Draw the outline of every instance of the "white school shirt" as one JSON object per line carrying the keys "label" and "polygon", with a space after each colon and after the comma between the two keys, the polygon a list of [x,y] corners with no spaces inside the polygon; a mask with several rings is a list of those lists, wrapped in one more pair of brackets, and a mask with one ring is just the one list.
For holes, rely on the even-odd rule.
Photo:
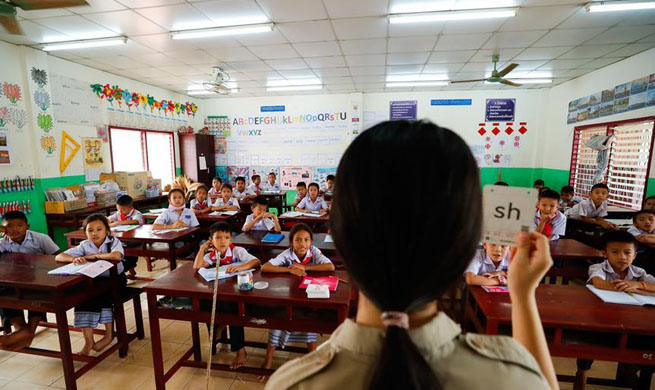
{"label": "white school shirt", "polygon": [[27,230],[22,243],[18,243],[12,240],[6,234],[0,241],[0,252],[39,254],[53,254],[59,251],[59,248],[48,235]]}
{"label": "white school shirt", "polygon": [[269,261],[270,264],[276,266],[290,266],[296,263],[301,264],[305,261],[307,261],[306,265],[331,264],[332,262],[316,247],[312,245],[306,254],[302,261],[298,257],[295,253],[292,248],[287,249],[277,256]]}
{"label": "white school shirt", "polygon": [[279,183],[272,184],[267,180],[263,182],[262,189],[263,191],[274,192],[278,192],[280,191],[280,187]]}
{"label": "white school shirt", "polygon": [[307,194],[300,202],[296,207],[303,209],[306,209],[313,212],[317,212],[328,208],[328,205],[322,197],[317,197],[314,203]]}
{"label": "white school shirt", "polygon": [[262,188],[255,185],[256,184],[251,184],[248,188],[247,186],[247,190],[249,190],[253,193],[252,194],[258,195],[262,190]]}
{"label": "white school shirt", "polygon": [[[128,214],[124,220],[136,220],[139,225],[141,225],[144,223],[143,218],[143,216],[141,212],[133,208],[131,212],[129,213]],[[116,211],[109,217],[108,218],[110,222],[120,222],[121,220],[121,216],[120,212]]]}
{"label": "white school shirt", "polygon": [[236,206],[238,210],[240,207],[239,203],[237,199],[233,197],[230,198],[226,204],[222,197],[218,197],[220,198],[217,198],[212,206],[216,207],[225,206]]}
{"label": "white school shirt", "polygon": [[211,199],[207,198],[204,202],[204,206],[203,208],[197,200],[198,199],[192,199],[190,202],[190,209],[194,210],[192,209],[202,210],[204,209],[212,206],[212,202]]}
{"label": "white school shirt", "polygon": [[[600,263],[591,265],[588,270],[589,276],[587,283],[591,283],[592,278],[599,277],[604,280],[607,281],[621,280],[620,276],[615,272],[608,259]],[[628,267],[626,276],[624,280],[629,281],[642,281],[651,284],[655,284],[655,277],[649,274],[642,268],[632,265]]]}
{"label": "white school shirt", "polygon": [[607,207],[608,209],[607,201],[603,201],[603,202],[600,206],[596,208],[596,207],[591,199],[586,199],[571,208],[566,211],[565,215],[570,218],[579,219],[579,217],[584,216],[591,218],[603,217],[607,216]]}
{"label": "white school shirt", "polygon": [[233,191],[233,197],[237,198],[238,199],[248,196],[255,195],[254,191],[251,188],[247,187],[245,187],[243,192],[242,192],[235,188]]}
{"label": "white school shirt", "polygon": [[204,262],[208,263],[210,266],[215,264],[216,260],[223,261],[230,259],[226,264],[239,263],[246,263],[257,258],[246,251],[244,248],[231,245],[227,249],[225,255],[222,257],[213,250],[206,253],[203,258]]}
{"label": "white school shirt", "polygon": [[638,236],[644,234],[655,234],[655,232],[648,232],[637,227],[634,225],[627,229],[627,232],[635,236]]}
{"label": "white school shirt", "polygon": [[[565,235],[566,229],[566,219],[565,215],[558,210],[555,217],[548,223],[552,225],[550,233],[553,236],[549,239],[554,240],[559,239],[561,235]],[[540,210],[536,210],[532,228],[534,231],[537,228],[541,217]]]}
{"label": "white school shirt", "polygon": [[[250,229],[252,230],[267,231],[272,231],[275,227],[275,225],[274,221],[270,218],[262,218]],[[245,220],[244,226],[251,222],[254,218],[254,214],[249,214],[246,218],[246,222]]]}
{"label": "white school shirt", "polygon": [[[83,241],[77,247],[70,248],[63,252],[64,253],[74,257],[83,257],[87,255],[100,254],[104,254],[116,252],[120,252],[124,257],[124,252],[123,247],[119,239],[114,238],[110,236],[107,236],[99,248],[88,239]],[[117,269],[119,274],[124,271],[124,267],[122,263],[117,263]],[[109,276],[109,271],[105,271],[100,276]],[[108,245],[109,249],[107,250]],[[110,243],[110,245],[106,244]]]}
{"label": "white school shirt", "polygon": [[[583,201],[583,198],[582,198],[578,196],[573,196],[570,201],[574,203],[574,205],[579,203]],[[564,205],[569,203],[564,201],[565,200],[560,199],[559,203],[559,207],[561,208],[568,207],[568,206]],[[573,207],[572,205],[571,207]]]}
{"label": "white school shirt", "polygon": [[308,196],[306,195],[301,197],[298,193],[297,193],[295,197],[294,202],[299,202],[306,197]]}
{"label": "white school shirt", "polygon": [[185,207],[180,215],[174,210],[168,209],[161,213],[154,222],[154,224],[165,225],[172,224],[181,219],[187,226],[194,227],[200,225],[193,211]]}
{"label": "white school shirt", "polygon": [[469,265],[465,271],[465,273],[469,272],[478,275],[482,275],[486,273],[492,273],[498,271],[507,271],[509,263],[509,253],[502,259],[497,268],[493,262],[488,256],[485,249],[483,248],[481,249],[477,249],[474,256]]}
{"label": "white school shirt", "polygon": [[213,186],[209,189],[208,194],[211,195],[220,195],[220,189],[218,190],[216,190]]}
{"label": "white school shirt", "polygon": [[329,187],[325,187],[321,189],[321,193],[322,191],[323,193],[328,195],[332,195],[333,190],[328,188]]}

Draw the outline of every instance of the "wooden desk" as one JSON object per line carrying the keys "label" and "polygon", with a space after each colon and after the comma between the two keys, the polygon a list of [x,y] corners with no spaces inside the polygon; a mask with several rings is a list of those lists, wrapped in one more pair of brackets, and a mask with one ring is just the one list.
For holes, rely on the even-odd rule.
{"label": "wooden desk", "polygon": [[286,231],[286,224],[292,225],[296,223],[304,223],[310,226],[313,232],[327,233],[329,229],[329,212],[322,215],[315,217],[302,216],[291,217],[282,215],[279,218],[280,223]]}
{"label": "wooden desk", "polygon": [[[171,271],[177,267],[176,258],[198,248],[198,240],[194,235],[198,233],[200,229],[196,227],[189,228],[182,231],[157,234],[152,231],[152,225],[143,225],[135,229],[125,232],[112,232],[113,236],[117,238],[122,242],[135,242],[143,244],[141,247],[124,247],[125,256],[140,256],[156,258],[168,258]],[[86,239],[85,233],[81,230],[77,230],[65,234],[68,242],[68,246],[71,247]],[[169,245],[167,251],[152,249],[152,243],[165,243]],[[182,242],[184,245],[177,249],[174,245],[178,242]]]}
{"label": "wooden desk", "polygon": [[[278,215],[281,215],[283,212],[283,208],[286,204],[286,197],[287,191],[283,189],[282,191],[273,193],[274,192],[267,192],[261,191],[260,195],[268,199],[269,203],[269,208],[276,208],[278,211]],[[241,209],[248,211],[248,213],[250,212],[252,203],[252,197],[246,199],[239,199]]]}
{"label": "wooden desk", "polygon": [[[100,213],[108,216],[117,209],[115,204],[110,205],[87,207],[82,209],[70,211],[64,214],[50,214],[46,213],[46,220],[49,236],[54,239],[54,227],[65,227],[77,229],[80,228],[83,220],[87,216],[96,213]],[[155,206],[160,207],[163,203],[167,203],[167,195],[159,195],[161,196],[145,198],[147,197],[134,199],[134,208],[139,209],[143,209]]]}
{"label": "wooden desk", "polygon": [[[138,335],[127,333],[122,301],[119,295],[119,283],[115,267],[111,268],[111,277],[92,279],[85,276],[70,276],[48,275],[47,272],[64,264],[55,262],[53,255],[7,253],[0,255],[0,307],[55,313],[60,347],[60,352],[30,347],[19,352],[62,359],[66,389],[76,390],[76,380],[118,349],[120,357],[126,357],[129,342]],[[89,299],[108,292],[112,292],[115,309],[118,343],[110,347],[96,357],[86,356],[72,353],[67,315],[67,311]],[[74,361],[87,362],[75,372]]]}
{"label": "wooden desk", "polygon": [[[218,286],[218,309],[216,315],[216,322],[224,325],[321,333],[330,333],[347,317],[351,296],[351,283],[346,271],[316,272],[311,274],[336,276],[350,283],[340,282],[336,292],[332,292],[329,299],[308,299],[304,290],[299,288],[300,278],[290,274],[264,274],[257,270],[254,274],[254,281],[265,281],[269,283],[269,288],[263,290],[239,291],[236,284],[236,277],[219,281]],[[143,288],[147,295],[156,390],[165,390],[165,384],[180,367],[205,368],[207,363],[201,360],[200,340],[198,323],[210,323],[211,312],[199,309],[201,300],[212,302],[213,283],[207,282],[195,272],[190,264],[183,264],[178,269],[165,275]],[[166,319],[190,322],[193,344],[189,349],[168,371],[164,371],[159,320]],[[158,295],[192,298],[194,310],[170,309],[159,307],[157,300]],[[212,369],[257,374],[269,375],[274,371],[253,367],[243,367],[234,371],[226,364],[211,363]],[[238,307],[237,312],[221,311],[221,302],[230,302]],[[245,345],[265,347],[265,343],[247,343]]]}
{"label": "wooden desk", "polygon": [[[655,349],[643,348],[643,340],[647,335],[651,340],[655,331],[655,310],[643,307],[605,303],[583,286],[539,285],[536,291],[537,304],[552,356],[610,361],[650,366],[655,365]],[[488,294],[480,286],[470,286],[467,301],[466,318],[473,323],[478,332],[488,334],[511,333],[511,304],[509,294]],[[612,384],[606,380],[590,380],[589,383]],[[560,380],[573,380],[571,376],[559,376]],[[640,388],[649,389],[648,384]]]}
{"label": "wooden desk", "polygon": [[[209,228],[213,223],[225,221],[229,223],[235,232],[240,232],[244,221],[247,215],[246,213],[240,210],[238,213],[232,216],[220,215],[209,215],[210,213],[195,214],[199,224],[200,232],[205,233],[209,232]],[[144,222],[150,223],[154,223],[154,222],[160,214],[156,213],[143,213]]]}
{"label": "wooden desk", "polygon": [[[263,262],[266,253],[272,250],[284,250],[290,248],[289,236],[289,232],[282,232],[284,239],[278,243],[262,243],[261,240],[268,232],[262,231],[250,231],[248,232],[242,233],[233,238],[232,242],[235,246],[239,246],[257,251],[261,256],[260,258]],[[324,242],[327,234],[321,233],[313,234],[313,245],[315,246],[328,256],[336,254],[337,252],[333,242]]]}
{"label": "wooden desk", "polygon": [[551,255],[555,263],[548,272],[546,276],[551,278],[551,282],[554,282],[556,277],[563,278],[562,283],[567,284],[570,279],[579,279],[586,280],[588,276],[588,268],[591,263],[599,262],[605,259],[601,251],[576,240],[561,238],[561,239],[550,241],[550,245]]}

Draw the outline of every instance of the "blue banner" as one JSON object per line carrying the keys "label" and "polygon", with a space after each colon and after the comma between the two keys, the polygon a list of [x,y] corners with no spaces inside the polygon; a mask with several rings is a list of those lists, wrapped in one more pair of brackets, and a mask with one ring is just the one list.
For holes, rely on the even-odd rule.
{"label": "blue banner", "polygon": [[261,112],[284,112],[285,110],[285,106],[283,105],[276,105],[274,106],[260,106]]}
{"label": "blue banner", "polygon": [[440,106],[461,105],[471,105],[472,103],[472,99],[432,99],[431,101],[431,105],[434,106]]}

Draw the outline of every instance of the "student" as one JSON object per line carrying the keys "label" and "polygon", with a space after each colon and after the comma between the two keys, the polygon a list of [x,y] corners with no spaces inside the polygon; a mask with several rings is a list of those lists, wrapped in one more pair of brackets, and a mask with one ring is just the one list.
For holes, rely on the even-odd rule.
{"label": "student", "polygon": [[[275,273],[289,273],[301,277],[306,276],[309,271],[334,271],[334,265],[317,247],[313,246],[313,235],[309,226],[303,223],[296,223],[289,232],[289,241],[292,246],[273,259],[269,260],[262,268],[262,273],[268,272]],[[317,335],[313,333],[299,332],[292,332],[284,330],[270,330],[269,335],[269,342],[267,348],[265,361],[261,368],[272,369],[273,355],[277,347],[284,349],[288,342],[307,343],[307,348],[311,352],[316,350]]]}
{"label": "student", "polygon": [[507,270],[509,263],[509,246],[487,243],[485,242],[482,249],[478,249],[475,254],[464,274],[467,285],[506,285]]}
{"label": "student", "polygon": [[233,196],[238,199],[245,199],[250,198],[255,196],[254,192],[250,188],[246,188],[246,182],[244,177],[241,176],[236,178],[235,183],[236,187],[233,191]]}
{"label": "student", "polygon": [[642,243],[649,244],[655,244],[655,211],[649,210],[643,210],[636,212],[633,216],[633,225],[626,231],[636,237],[636,240]]}
{"label": "student", "polygon": [[194,214],[198,214],[207,213],[212,210],[212,203],[210,199],[208,199],[208,193],[207,189],[203,184],[196,189],[195,194],[195,198],[190,201],[190,208]]}
{"label": "student", "polygon": [[[284,364],[269,379],[266,390],[299,389],[480,389],[489,387],[519,389],[559,389],[535,300],[535,290],[552,264],[547,238],[536,232],[524,233],[519,236],[508,271],[508,282],[511,299],[513,338],[466,333],[437,306],[437,299],[463,274],[480,240],[482,209],[479,169],[468,145],[455,133],[426,121],[385,121],[365,131],[352,141],[341,158],[335,183],[331,219],[332,236],[359,295],[356,317],[344,321],[316,351]],[[389,191],[388,177],[401,177],[415,186],[413,204],[406,212],[389,214],[380,212],[398,200],[398,191]],[[430,216],[437,216],[439,223],[425,214],[425,204],[430,204]]]}
{"label": "student", "polygon": [[326,176],[326,185],[325,187],[321,189],[321,194],[330,195],[332,195],[335,177],[335,175],[331,174],[330,174]]}
{"label": "student", "polygon": [[651,210],[655,211],[655,195],[647,197],[644,203],[643,209]]}
{"label": "student", "polygon": [[539,192],[545,185],[545,184],[544,180],[540,179],[536,179],[533,184],[533,188],[537,189]]}
{"label": "student", "polygon": [[499,182],[494,183],[494,185],[501,186],[509,186],[509,184],[505,182],[501,181],[497,181]]}
{"label": "student", "polygon": [[[124,253],[121,241],[112,237],[107,217],[100,214],[93,214],[84,219],[83,226],[87,239],[81,242],[77,247],[71,248],[57,255],[55,260],[61,262],[71,262],[75,264],[84,264],[91,260],[106,260],[119,263],[116,266],[121,277],[121,283],[125,286],[126,280],[123,274],[124,266],[121,262]],[[74,327],[82,329],[85,343],[79,354],[88,355],[93,351],[99,352],[105,349],[113,340],[113,324],[112,297],[110,294],[95,297],[75,307]],[[104,336],[96,343],[93,331],[99,324],[104,324],[105,330]],[[108,276],[110,271],[106,271],[100,276]]]}
{"label": "student", "polygon": [[[244,248],[236,246],[232,244],[232,230],[229,224],[225,222],[218,222],[211,225],[209,229],[209,235],[210,239],[202,244],[195,258],[194,265],[195,270],[211,267],[227,265],[226,272],[231,273],[236,273],[247,270],[257,268],[261,263],[261,261],[247,252]],[[235,369],[244,365],[247,358],[245,347],[244,327],[229,325],[231,351],[237,353],[231,364],[231,368]],[[222,302],[222,305],[227,304]]]}
{"label": "student", "polygon": [[574,195],[574,189],[571,185],[567,185],[562,187],[560,193],[561,193],[560,198],[561,198],[559,206],[560,210],[565,210],[574,206],[582,201],[583,199],[579,197]]}
{"label": "student", "polygon": [[[2,230],[5,236],[0,239],[0,252],[5,253],[54,254],[59,253],[59,248],[48,235],[29,230],[30,225],[24,213],[20,211],[9,211],[2,215]],[[28,320],[26,324],[23,310],[5,308],[0,310],[3,325],[10,323],[15,331],[7,335],[0,336],[0,349],[19,350],[31,345],[40,320],[46,320],[46,312],[28,311]]]}
{"label": "student", "polygon": [[609,188],[604,183],[598,183],[593,185],[590,194],[590,198],[582,201],[568,210],[567,210],[565,215],[570,218],[579,219],[588,223],[598,225],[606,229],[617,229],[616,225],[603,219],[607,214],[607,201],[609,194]]}
{"label": "student", "polygon": [[305,182],[301,181],[299,182],[298,182],[296,186],[297,192],[296,196],[292,205],[295,208],[301,201],[301,200],[305,198],[307,194],[307,186]]}
{"label": "student", "polygon": [[267,212],[268,204],[268,200],[262,196],[258,196],[253,199],[253,202],[251,206],[252,214],[247,215],[245,223],[242,229],[245,232],[252,230],[281,232],[281,229],[278,218],[274,213]]}
{"label": "student", "polygon": [[264,183],[262,187],[263,191],[272,192],[279,192],[280,190],[280,186],[276,181],[276,175],[273,171],[268,174],[268,180]]}
{"label": "student", "polygon": [[559,239],[561,235],[565,235],[566,231],[566,217],[558,209],[560,197],[556,191],[549,189],[547,189],[540,192],[533,224],[532,229],[546,236],[551,240],[555,240]]}
{"label": "student", "polygon": [[328,206],[324,199],[318,196],[319,192],[319,186],[316,182],[311,182],[308,187],[308,196],[305,196],[298,204],[295,208],[295,211],[301,212],[312,213],[326,213],[328,210]]}
{"label": "student", "polygon": [[603,243],[603,254],[607,259],[601,263],[591,265],[589,268],[589,278],[587,282],[600,289],[618,291],[623,291],[633,293],[650,295],[649,292],[655,292],[655,277],[647,273],[644,269],[631,265],[636,256],[636,239],[632,234],[622,231],[611,231],[604,234],[602,239]]}
{"label": "student", "polygon": [[143,225],[143,217],[142,213],[134,208],[133,203],[133,198],[128,195],[123,195],[116,200],[116,208],[118,210],[108,217],[110,226],[125,225]]}
{"label": "student", "polygon": [[262,188],[260,187],[261,179],[259,175],[254,175],[250,178],[252,183],[248,188],[253,194],[258,195],[262,192]]}
{"label": "student", "polygon": [[209,189],[208,194],[211,195],[216,196],[220,195],[220,191],[223,185],[222,180],[218,177],[214,177],[212,180],[212,187]]}
{"label": "student", "polygon": [[157,217],[152,227],[153,230],[158,230],[189,227],[194,227],[199,225],[199,223],[194,212],[189,209],[185,208],[185,199],[184,192],[178,188],[172,188],[168,194],[169,202],[169,208]]}
{"label": "student", "polygon": [[232,197],[232,186],[226,182],[221,189],[221,196],[217,198],[211,207],[215,211],[235,211],[240,209],[239,203],[237,199]]}

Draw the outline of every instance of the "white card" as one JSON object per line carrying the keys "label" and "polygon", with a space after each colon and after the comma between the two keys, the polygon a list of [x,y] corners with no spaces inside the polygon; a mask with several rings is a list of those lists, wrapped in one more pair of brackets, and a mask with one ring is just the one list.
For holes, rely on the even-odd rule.
{"label": "white card", "polygon": [[521,232],[529,232],[534,220],[538,193],[536,189],[528,188],[488,185],[483,188],[483,221],[482,240],[485,242],[514,246],[517,234]]}

